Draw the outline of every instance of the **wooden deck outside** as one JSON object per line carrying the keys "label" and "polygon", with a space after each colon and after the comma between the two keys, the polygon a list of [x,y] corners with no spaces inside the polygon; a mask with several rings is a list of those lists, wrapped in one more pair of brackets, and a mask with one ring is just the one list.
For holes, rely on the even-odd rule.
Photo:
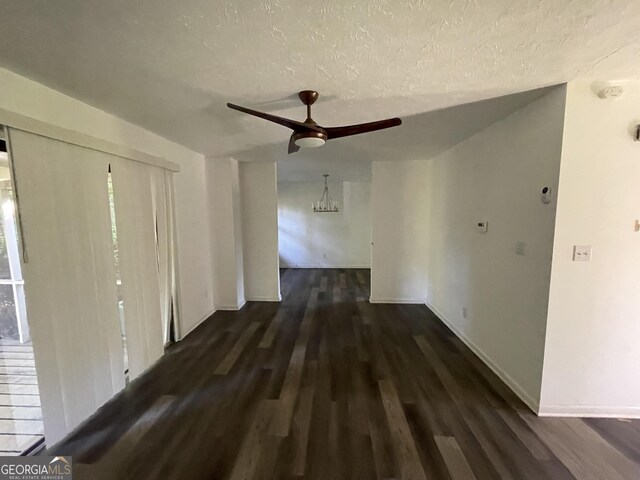
{"label": "wooden deck outside", "polygon": [[43,426],[39,392],[34,361],[33,351],[31,343],[20,344],[14,341],[0,340],[0,455],[19,455],[43,438]]}

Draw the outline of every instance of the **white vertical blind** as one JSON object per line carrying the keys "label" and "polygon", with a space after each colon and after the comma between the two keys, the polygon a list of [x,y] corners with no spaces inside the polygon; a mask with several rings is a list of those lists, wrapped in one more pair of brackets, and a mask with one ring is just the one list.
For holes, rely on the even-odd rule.
{"label": "white vertical blind", "polygon": [[[130,378],[134,378],[162,356],[164,350],[163,313],[167,313],[166,301],[161,300],[161,281],[164,283],[168,273],[159,267],[158,235],[166,236],[166,227],[157,227],[158,203],[164,204],[165,190],[164,172],[157,167],[117,158],[111,164],[117,230],[120,261],[121,289],[123,301]],[[163,206],[161,216],[167,217]],[[159,195],[163,201],[158,202]]]}
{"label": "white vertical blind", "polygon": [[173,174],[165,169],[153,168],[151,174],[151,179],[153,207],[156,224],[156,233],[161,311],[164,343],[170,342],[170,330],[172,321],[175,327],[178,323],[177,298],[175,275],[176,268],[175,263],[175,237],[173,211]]}
{"label": "white vertical blind", "polygon": [[108,164],[116,157],[18,130],[8,129],[22,229],[28,262],[23,267],[27,300],[27,309],[34,350],[47,443],[52,446],[124,386],[123,350],[120,330],[107,185]]}

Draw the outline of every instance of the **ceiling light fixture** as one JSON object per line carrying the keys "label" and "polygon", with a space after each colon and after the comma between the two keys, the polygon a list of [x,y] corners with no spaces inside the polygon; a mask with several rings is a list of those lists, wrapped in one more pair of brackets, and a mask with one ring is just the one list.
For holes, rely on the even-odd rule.
{"label": "ceiling light fixture", "polygon": [[337,201],[334,201],[329,192],[328,185],[328,180],[329,174],[324,174],[324,188],[321,200],[312,204],[313,210],[316,213],[339,213],[339,206]]}
{"label": "ceiling light fixture", "polygon": [[304,148],[315,148],[323,146],[326,142],[327,136],[320,132],[302,132],[293,135],[293,141],[296,146]]}

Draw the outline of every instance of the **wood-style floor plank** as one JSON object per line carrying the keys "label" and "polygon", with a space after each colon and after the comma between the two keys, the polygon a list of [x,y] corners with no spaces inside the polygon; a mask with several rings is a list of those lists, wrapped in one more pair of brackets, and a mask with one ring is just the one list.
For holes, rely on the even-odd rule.
{"label": "wood-style floor plank", "polygon": [[258,347],[261,348],[271,348],[275,339],[278,330],[286,314],[285,310],[281,308],[276,315],[265,332],[262,338]]}
{"label": "wood-style floor plank", "polygon": [[262,400],[257,410],[253,421],[245,437],[229,477],[232,480],[243,480],[256,478],[260,456],[256,454],[264,448],[264,444],[270,441],[266,433],[276,404],[275,400],[266,399]]}
{"label": "wood-style floor plank", "polygon": [[293,354],[291,354],[289,366],[282,388],[276,412],[275,412],[271,426],[271,434],[283,437],[288,435],[291,427],[291,421],[296,400],[298,396],[300,383],[302,376],[308,343],[311,332],[311,324],[313,320],[319,291],[314,288],[311,292],[300,328],[299,334],[294,346]]}
{"label": "wood-style floor plank", "polygon": [[155,423],[161,419],[167,412],[175,398],[170,396],[163,396],[148,409],[106,453],[101,459],[101,464],[115,469],[116,465],[126,463],[128,457],[133,457],[136,445],[143,440],[148,431],[154,427]]}
{"label": "wood-style floor plank", "polygon": [[317,361],[311,361],[308,367],[307,383],[303,386],[301,391],[297,409],[293,419],[293,428],[292,433],[294,448],[291,472],[293,475],[304,476],[306,461],[308,446],[309,433],[313,411],[313,404],[316,384],[317,366]]}
{"label": "wood-style floor plank", "polygon": [[426,479],[415,444],[414,440],[402,408],[395,388],[390,380],[383,379],[378,382],[381,394],[383,406],[387,415],[387,419],[391,433],[394,449],[396,453],[396,458],[400,468],[400,478],[408,480],[417,480]]}
{"label": "wood-style floor plank", "polygon": [[215,371],[216,375],[227,375],[240,356],[243,350],[249,342],[261,324],[258,322],[252,322],[247,329],[241,336],[231,349],[228,354],[223,360]]}
{"label": "wood-style floor plank", "polygon": [[472,471],[457,442],[454,437],[435,436],[434,438],[438,448],[445,462],[451,476],[453,480],[476,480],[475,476]]}
{"label": "wood-style floor plank", "polygon": [[[640,479],[640,421],[538,418],[449,330],[423,305],[369,304],[369,270],[289,270],[282,271],[283,302],[249,302],[240,312],[217,312],[181,342],[170,347],[163,358],[49,453],[74,455],[74,479],[106,480],[170,478],[196,480],[254,479],[275,480],[384,480],[397,479],[462,480],[511,479],[521,480],[608,479]],[[29,395],[35,371],[14,363],[4,377],[19,379],[0,396],[0,413],[18,399],[23,405],[14,409],[25,418],[11,425],[23,427],[40,412],[37,396]],[[0,437],[0,449],[18,448],[18,441],[29,437],[22,434]],[[20,347],[0,345],[0,356],[20,355]]]}

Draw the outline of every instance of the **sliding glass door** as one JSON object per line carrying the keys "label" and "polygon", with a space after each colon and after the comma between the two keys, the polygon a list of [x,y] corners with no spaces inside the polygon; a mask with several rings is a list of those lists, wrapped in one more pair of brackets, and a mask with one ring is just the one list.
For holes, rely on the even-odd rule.
{"label": "sliding glass door", "polygon": [[[8,129],[14,176],[14,183],[21,237],[21,251],[14,245],[17,270],[11,263],[12,248],[7,243],[8,288],[21,290],[20,257],[24,273],[28,312],[41,395],[44,426],[48,445],[55,444],[125,386],[127,377],[133,380],[161,357],[177,314],[175,266],[175,233],[173,228],[172,175],[163,168],[17,129]],[[16,324],[14,335],[27,339],[28,329]],[[5,223],[17,224],[8,208]],[[2,267],[2,244],[0,240],[0,278]]]}

